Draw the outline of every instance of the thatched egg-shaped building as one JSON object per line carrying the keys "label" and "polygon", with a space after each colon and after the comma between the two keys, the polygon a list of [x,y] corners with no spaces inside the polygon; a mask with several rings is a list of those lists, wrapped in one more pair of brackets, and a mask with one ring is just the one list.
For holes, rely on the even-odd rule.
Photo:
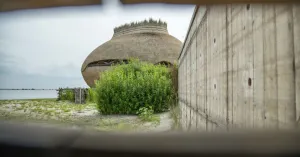
{"label": "thatched egg-shaped building", "polygon": [[177,59],[179,55],[182,44],[182,42],[177,39],[169,34],[167,29],[167,25],[165,22],[157,21],[151,19],[140,22],[128,24],[123,25],[115,28],[114,31],[113,37],[108,41],[98,47],[88,55],[82,66],[81,71],[85,81],[90,87],[94,87],[94,81],[99,79],[99,73],[110,68],[111,65],[120,61],[127,61],[130,57],[138,58],[142,61],[147,61],[156,64],[173,64]]}

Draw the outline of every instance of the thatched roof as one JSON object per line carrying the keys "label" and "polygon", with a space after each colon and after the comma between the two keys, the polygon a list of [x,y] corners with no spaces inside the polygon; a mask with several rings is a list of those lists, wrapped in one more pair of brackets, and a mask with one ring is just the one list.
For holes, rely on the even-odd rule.
{"label": "thatched roof", "polygon": [[[99,68],[95,68],[94,64],[98,62],[100,66],[105,63],[100,61],[108,61],[108,63],[110,59],[118,59],[123,60],[132,57],[138,58],[143,61],[148,61],[152,63],[157,63],[162,61],[166,61],[172,63],[176,61],[179,55],[182,44],[182,42],[172,36],[168,34],[167,28],[163,26],[143,25],[138,26],[140,27],[128,28],[129,31],[124,30],[122,34],[116,35],[114,34],[113,38],[105,43],[96,48],[86,59],[83,64],[81,70],[85,80],[89,86],[93,86],[94,82],[93,80],[98,78]],[[158,31],[153,31],[157,29]]]}
{"label": "thatched roof", "polygon": [[150,20],[145,19],[144,21],[133,22],[124,24],[120,26],[114,28],[114,33],[118,32],[118,31],[130,28],[141,26],[151,25],[156,26],[160,26],[167,27],[167,23],[161,20],[162,19],[156,20],[155,20],[151,18],[148,19]]}

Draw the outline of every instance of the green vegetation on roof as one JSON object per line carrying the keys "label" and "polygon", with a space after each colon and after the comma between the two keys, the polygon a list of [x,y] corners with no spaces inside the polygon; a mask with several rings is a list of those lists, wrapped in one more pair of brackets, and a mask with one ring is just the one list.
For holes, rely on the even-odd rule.
{"label": "green vegetation on roof", "polygon": [[150,20],[145,19],[144,21],[133,22],[124,24],[120,26],[114,28],[114,32],[117,32],[123,29],[129,28],[132,27],[147,25],[150,25],[148,24],[152,25],[161,26],[165,26],[166,28],[167,24],[167,23],[159,19],[160,20],[155,20],[151,18],[148,19]]}

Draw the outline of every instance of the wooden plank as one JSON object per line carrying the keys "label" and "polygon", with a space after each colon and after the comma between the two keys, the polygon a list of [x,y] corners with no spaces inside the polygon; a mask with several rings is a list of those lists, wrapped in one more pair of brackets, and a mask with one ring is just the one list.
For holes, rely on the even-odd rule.
{"label": "wooden plank", "polygon": [[294,63],[295,81],[295,86],[296,104],[296,114],[297,124],[299,127],[300,123],[300,43],[299,45],[300,41],[300,5],[298,4],[294,4],[293,7],[293,17],[294,27],[293,25],[294,31]]}
{"label": "wooden plank", "polygon": [[277,91],[277,66],[276,61],[277,63],[276,44],[276,33],[275,28],[276,30],[275,23],[275,10],[274,5],[264,5],[263,9],[264,21],[264,70],[265,76],[264,74],[265,94],[264,92],[265,98],[265,103],[266,109],[265,113],[266,117],[265,122],[265,126],[269,128],[278,128],[278,107],[277,96],[278,98]]}
{"label": "wooden plank", "polygon": [[254,128],[258,128],[259,129],[264,127],[265,111],[264,113],[265,108],[264,103],[264,67],[263,58],[264,54],[263,49],[263,27],[262,4],[254,4],[252,5],[253,25],[253,43],[254,61],[253,59],[254,64],[254,68],[253,87],[253,118],[254,118],[253,123]]}
{"label": "wooden plank", "polygon": [[294,68],[293,70],[294,62],[294,51],[293,26],[292,28],[293,22],[293,12],[292,5],[289,4],[285,5],[275,5],[276,23],[276,33],[277,41],[276,39],[277,59],[277,69],[278,85],[277,83],[278,89],[278,124],[279,128],[283,128],[288,129],[295,127],[296,112],[295,99],[295,85]]}

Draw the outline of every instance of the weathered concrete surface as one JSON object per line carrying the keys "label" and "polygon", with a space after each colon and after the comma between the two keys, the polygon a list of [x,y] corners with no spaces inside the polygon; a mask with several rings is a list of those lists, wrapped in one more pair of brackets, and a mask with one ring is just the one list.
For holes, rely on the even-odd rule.
{"label": "weathered concrete surface", "polygon": [[237,4],[202,6],[196,8],[190,26],[179,60],[179,94],[181,113],[181,121],[183,130],[196,130],[211,131],[223,129],[228,130],[236,128],[260,128],[283,129],[294,128],[300,120],[300,58],[300,3],[296,4],[283,4]]}

